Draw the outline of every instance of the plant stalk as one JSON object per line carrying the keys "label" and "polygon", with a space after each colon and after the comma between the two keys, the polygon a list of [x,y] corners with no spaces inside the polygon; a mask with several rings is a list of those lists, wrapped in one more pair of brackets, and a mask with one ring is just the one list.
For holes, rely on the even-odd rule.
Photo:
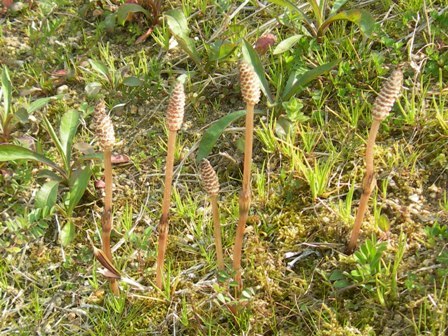
{"label": "plant stalk", "polygon": [[221,232],[221,228],[219,214],[219,209],[217,199],[217,195],[210,195],[210,200],[212,208],[212,212],[214,227],[214,239],[217,258],[217,264],[219,272],[224,270],[224,262],[222,246]]}
{"label": "plant stalk", "polygon": [[162,204],[162,213],[159,224],[159,234],[158,251],[156,271],[156,286],[160,289],[162,289],[163,277],[163,268],[168,236],[169,220],[168,220],[170,204],[171,192],[171,188],[173,177],[174,156],[176,139],[177,132],[169,129],[168,138],[168,144],[166,162],[165,177],[164,192]]}
{"label": "plant stalk", "polygon": [[366,169],[365,174],[363,179],[362,188],[363,188],[361,197],[352,232],[350,240],[346,251],[350,254],[353,253],[356,248],[361,226],[367,207],[369,198],[375,184],[374,167],[374,147],[376,138],[379,128],[381,121],[377,119],[373,119],[369,134],[368,139],[365,158],[366,164]]}
{"label": "plant stalk", "polygon": [[233,266],[235,274],[235,281],[237,282],[237,286],[236,290],[238,295],[242,290],[241,267],[242,249],[245,227],[247,220],[250,206],[251,196],[251,172],[252,156],[253,134],[254,104],[247,103],[246,108],[247,112],[246,117],[245,144],[244,153],[244,163],[243,174],[242,191],[239,198],[239,219],[235,239],[233,258]]}
{"label": "plant stalk", "polygon": [[[104,149],[104,165],[105,187],[104,210],[102,217],[102,249],[109,260],[113,262],[112,254],[111,249],[110,237],[112,226],[112,174],[111,149]],[[114,279],[110,279],[110,286],[112,291],[114,295],[119,296],[119,291],[118,282]]]}

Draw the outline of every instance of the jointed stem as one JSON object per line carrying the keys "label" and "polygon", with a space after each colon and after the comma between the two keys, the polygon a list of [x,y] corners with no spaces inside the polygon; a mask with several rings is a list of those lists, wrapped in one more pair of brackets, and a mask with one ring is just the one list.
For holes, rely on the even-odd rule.
{"label": "jointed stem", "polygon": [[375,182],[374,173],[374,149],[375,141],[381,121],[374,118],[373,120],[369,134],[367,143],[365,160],[366,162],[366,171],[364,176],[362,185],[363,191],[361,197],[357,214],[355,220],[350,240],[347,249],[347,253],[352,253],[356,247],[361,226],[367,207],[368,201],[371,193],[374,187]]}
{"label": "jointed stem", "polygon": [[253,134],[254,104],[247,104],[246,108],[247,112],[246,117],[245,143],[244,156],[244,161],[242,191],[239,200],[239,218],[235,241],[233,257],[233,266],[235,273],[235,280],[238,284],[237,289],[237,293],[240,293],[242,289],[241,266],[242,249],[244,233],[249,211],[251,198],[251,172],[252,154]]}
{"label": "jointed stem", "polygon": [[[106,255],[108,259],[112,262],[113,260],[111,250],[110,236],[112,227],[112,173],[111,152],[110,148],[104,151],[104,166],[105,188],[104,211],[102,217],[102,249]],[[119,291],[118,282],[114,279],[110,279],[110,283],[111,289],[114,295],[119,295]]]}
{"label": "jointed stem", "polygon": [[157,261],[156,280],[156,284],[159,289],[162,289],[163,273],[163,268],[168,236],[168,229],[169,225],[168,221],[171,193],[171,188],[173,176],[174,156],[176,137],[176,131],[169,130],[168,137],[168,145],[166,161],[165,177],[164,192],[162,204],[162,213],[159,225],[159,235],[158,252]]}
{"label": "jointed stem", "polygon": [[217,260],[218,270],[220,271],[224,270],[224,263],[222,246],[221,233],[221,228],[219,214],[219,209],[217,199],[217,195],[210,195],[210,199],[212,208],[213,221],[214,225],[214,237]]}

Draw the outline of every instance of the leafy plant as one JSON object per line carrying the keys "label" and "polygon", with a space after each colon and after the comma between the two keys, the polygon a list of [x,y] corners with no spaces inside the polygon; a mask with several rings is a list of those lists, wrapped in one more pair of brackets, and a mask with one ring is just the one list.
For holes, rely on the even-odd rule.
{"label": "leafy plant", "polygon": [[[307,1],[315,20],[302,9],[292,1],[286,0],[268,0],[270,2],[286,8],[291,12],[294,13],[303,19],[303,23],[309,33],[320,41],[331,24],[337,21],[348,21],[357,25],[366,36],[370,36],[373,30],[375,22],[373,18],[369,12],[361,9],[341,10],[347,1],[348,0],[340,0],[334,1],[333,6],[329,9],[328,1],[324,0],[319,1],[315,0],[309,0]],[[295,35],[279,44],[279,50],[286,50],[292,47],[298,40],[299,35]]]}
{"label": "leafy plant", "polygon": [[42,154],[24,147],[12,144],[0,144],[0,161],[4,161],[9,162],[19,160],[40,162],[53,170],[41,169],[37,177],[49,179],[41,187],[36,196],[35,203],[35,209],[32,213],[31,219],[35,220],[46,217],[51,214],[56,203],[57,195],[63,193],[60,208],[68,219],[68,221],[62,231],[62,235],[61,239],[64,244],[68,244],[74,237],[74,225],[70,219],[75,208],[79,203],[86,190],[92,171],[91,163],[87,161],[97,156],[85,156],[75,160],[72,159],[73,140],[76,134],[80,121],[80,115],[78,111],[74,110],[69,110],[62,116],[59,129],[59,136],[45,115],[43,118],[43,123],[52,140],[59,157],[61,164],[54,161],[48,157]]}
{"label": "leafy plant", "polygon": [[12,94],[13,88],[8,68],[5,65],[2,70],[1,78],[0,101],[3,101],[3,107],[0,111],[0,142],[7,142],[11,139],[11,134],[17,122],[24,123],[28,121],[29,115],[46,105],[53,98],[51,97],[38,99],[32,103],[26,108],[22,106],[17,108],[12,102]]}

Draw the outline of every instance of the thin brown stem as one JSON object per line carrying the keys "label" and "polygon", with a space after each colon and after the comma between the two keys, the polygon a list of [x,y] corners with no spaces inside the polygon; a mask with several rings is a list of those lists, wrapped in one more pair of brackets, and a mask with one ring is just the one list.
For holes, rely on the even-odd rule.
{"label": "thin brown stem", "polygon": [[369,198],[372,191],[374,187],[375,182],[374,171],[374,147],[376,138],[381,121],[377,119],[373,119],[373,120],[369,134],[367,143],[365,160],[366,162],[366,171],[363,180],[362,187],[363,189],[360,201],[351,236],[347,249],[347,252],[351,254],[356,248],[361,226],[367,207]]}
{"label": "thin brown stem", "polygon": [[159,225],[159,233],[158,254],[157,259],[156,280],[156,284],[159,289],[162,289],[163,275],[163,268],[164,262],[167,243],[169,222],[168,220],[171,194],[171,188],[173,176],[174,156],[177,131],[169,130],[168,137],[168,144],[166,162],[165,177],[164,192],[162,204],[162,213]]}
{"label": "thin brown stem", "polygon": [[213,221],[214,225],[214,239],[216,251],[217,259],[217,264],[219,272],[224,270],[224,262],[222,246],[221,233],[221,228],[219,214],[219,209],[217,199],[217,195],[210,195],[210,200],[212,208]]}
{"label": "thin brown stem", "polygon": [[251,198],[251,174],[252,154],[253,134],[254,104],[247,104],[246,107],[247,112],[246,117],[245,143],[244,154],[244,161],[242,191],[239,200],[239,219],[235,239],[233,258],[233,266],[235,274],[235,280],[238,284],[237,291],[238,296],[242,289],[241,268],[242,249],[244,233],[249,211]]}
{"label": "thin brown stem", "polygon": [[[112,173],[111,152],[110,148],[104,151],[104,165],[105,187],[104,210],[102,217],[102,249],[109,260],[113,262],[111,247],[110,236],[112,228]],[[119,291],[118,282],[114,279],[110,279],[110,286],[112,291],[114,295],[119,295]]]}

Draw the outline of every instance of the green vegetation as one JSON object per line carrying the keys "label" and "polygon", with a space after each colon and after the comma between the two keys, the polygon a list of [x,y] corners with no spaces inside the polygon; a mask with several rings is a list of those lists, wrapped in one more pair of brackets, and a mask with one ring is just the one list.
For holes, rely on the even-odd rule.
{"label": "green vegetation", "polygon": [[[1,66],[0,132],[0,334],[117,335],[446,335],[448,330],[448,163],[446,149],[448,145],[448,4],[447,0],[377,1],[258,1],[198,0],[178,2],[145,1],[3,1],[0,10],[0,60]],[[357,247],[351,256],[345,252],[363,191],[366,147],[374,102],[387,78],[398,66],[403,70],[403,88],[388,117],[380,123],[373,152],[375,180],[363,218]],[[254,68],[263,95],[254,112],[252,163],[242,159],[250,144],[245,142],[245,107],[238,78],[237,64],[242,58]],[[113,166],[113,194],[108,177],[106,194],[102,180],[103,153],[92,146],[98,139],[93,111],[103,99],[114,126],[116,142],[107,155]],[[181,129],[174,131],[165,122],[170,93],[180,75],[185,81],[185,116]],[[237,224],[240,213],[243,170],[246,194],[250,190],[250,208],[244,216],[245,225],[240,267],[232,265]],[[216,171],[220,186],[206,196],[199,176],[201,162],[206,158]],[[113,260],[99,247],[105,241],[101,234],[105,205],[114,219],[109,238]],[[163,214],[170,227],[169,241],[158,244],[159,223],[165,186],[173,184],[171,195],[164,197]],[[120,285],[120,294],[115,297],[108,287],[110,278]],[[174,174],[164,173],[168,147]],[[164,268],[156,283],[156,264]],[[163,262],[158,261],[158,248],[163,248]]]}

